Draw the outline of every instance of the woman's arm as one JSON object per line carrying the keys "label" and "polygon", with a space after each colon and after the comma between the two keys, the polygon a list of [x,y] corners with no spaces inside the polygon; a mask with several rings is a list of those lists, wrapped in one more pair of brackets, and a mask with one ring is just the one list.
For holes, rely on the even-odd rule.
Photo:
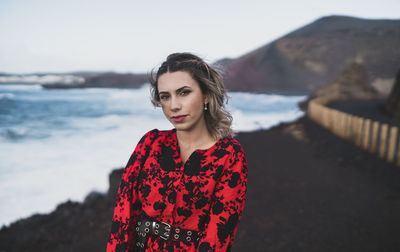
{"label": "woman's arm", "polygon": [[141,168],[144,163],[151,141],[151,136],[154,130],[152,130],[145,134],[138,143],[127,164],[124,169],[117,195],[114,212],[112,220],[112,224],[110,236],[107,246],[107,252],[120,251],[127,251],[133,248],[135,235],[135,224],[140,213],[141,206],[136,193],[137,183],[137,179]]}
{"label": "woman's arm", "polygon": [[232,245],[236,232],[238,224],[242,214],[246,198],[247,184],[247,162],[243,151],[240,147],[241,150],[232,154],[225,168],[215,189],[214,201],[211,203],[210,218],[202,237],[199,242],[199,251],[214,251],[218,252],[221,251],[225,252]]}

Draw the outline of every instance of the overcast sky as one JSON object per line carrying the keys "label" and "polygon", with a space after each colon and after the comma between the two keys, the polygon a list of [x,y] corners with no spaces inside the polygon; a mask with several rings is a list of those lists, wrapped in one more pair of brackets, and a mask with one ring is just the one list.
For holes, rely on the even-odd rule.
{"label": "overcast sky", "polygon": [[338,0],[332,1],[310,0],[295,1],[283,0],[279,1],[261,0],[257,1],[213,0],[192,1],[184,0],[153,0],[141,1],[129,0],[123,1],[89,0],[0,0],[0,72],[22,73],[43,72],[63,72],[84,70],[130,72],[147,72],[164,60],[167,55],[173,52],[189,51],[203,57],[209,62],[226,57],[237,57],[268,43],[281,36],[326,15],[347,15],[365,18],[375,18],[396,19],[400,18],[400,0],[370,0],[360,1]]}

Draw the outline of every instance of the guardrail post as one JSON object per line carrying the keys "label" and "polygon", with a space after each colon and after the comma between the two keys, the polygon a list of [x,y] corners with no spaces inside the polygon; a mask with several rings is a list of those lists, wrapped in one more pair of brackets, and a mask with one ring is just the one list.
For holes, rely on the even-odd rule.
{"label": "guardrail post", "polygon": [[390,162],[394,162],[396,151],[396,143],[398,132],[398,128],[394,126],[393,125],[390,129],[390,134],[389,139],[388,150],[387,161]]}
{"label": "guardrail post", "polygon": [[351,120],[351,116],[350,114],[346,114],[346,118],[344,128],[344,138],[347,140],[349,140],[350,136],[350,130]]}
{"label": "guardrail post", "polygon": [[364,122],[363,136],[363,140],[362,147],[364,150],[368,150],[369,146],[370,133],[371,121],[370,119],[366,119]]}
{"label": "guardrail post", "polygon": [[356,145],[357,147],[361,147],[362,139],[363,122],[364,120],[362,117],[358,117],[356,123],[357,121],[356,125],[357,129],[356,127]]}
{"label": "guardrail post", "polygon": [[371,153],[375,153],[376,151],[377,141],[378,137],[379,123],[380,122],[374,121],[372,125],[372,133],[370,151]]}
{"label": "guardrail post", "polygon": [[384,158],[386,150],[386,145],[388,130],[388,124],[382,124],[381,126],[380,137],[379,156],[380,158]]}

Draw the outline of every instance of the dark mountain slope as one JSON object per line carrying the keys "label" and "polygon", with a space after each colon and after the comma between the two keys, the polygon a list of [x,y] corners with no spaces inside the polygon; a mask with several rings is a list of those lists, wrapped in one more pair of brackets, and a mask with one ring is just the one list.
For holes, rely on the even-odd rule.
{"label": "dark mountain slope", "polygon": [[369,85],[378,78],[393,78],[400,63],[400,20],[371,20],[340,16],[330,16],[321,18],[310,24],[300,28],[264,46],[235,59],[223,61],[225,69],[225,79],[227,86],[230,90],[237,90],[259,92],[292,93],[308,93],[330,81],[343,72],[348,65],[353,62],[362,63],[366,68]]}

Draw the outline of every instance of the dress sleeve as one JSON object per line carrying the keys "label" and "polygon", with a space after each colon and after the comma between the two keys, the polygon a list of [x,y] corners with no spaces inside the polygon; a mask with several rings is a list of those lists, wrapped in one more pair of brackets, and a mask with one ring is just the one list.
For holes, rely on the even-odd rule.
{"label": "dress sleeve", "polygon": [[238,224],[242,214],[246,198],[247,186],[247,162],[242,147],[240,151],[234,152],[229,159],[227,164],[224,169],[219,181],[216,186],[214,193],[214,199],[211,205],[209,222],[204,231],[203,236],[199,241],[199,252],[207,251],[224,252],[231,247],[236,233]]}
{"label": "dress sleeve", "polygon": [[107,252],[112,252],[116,251],[123,252],[128,251],[133,248],[134,242],[134,231],[136,220],[139,216],[141,203],[138,199],[136,191],[137,185],[137,180],[141,167],[145,160],[147,149],[150,148],[151,136],[154,130],[148,132],[141,138],[124,169],[117,194],[109,240],[107,246]]}

